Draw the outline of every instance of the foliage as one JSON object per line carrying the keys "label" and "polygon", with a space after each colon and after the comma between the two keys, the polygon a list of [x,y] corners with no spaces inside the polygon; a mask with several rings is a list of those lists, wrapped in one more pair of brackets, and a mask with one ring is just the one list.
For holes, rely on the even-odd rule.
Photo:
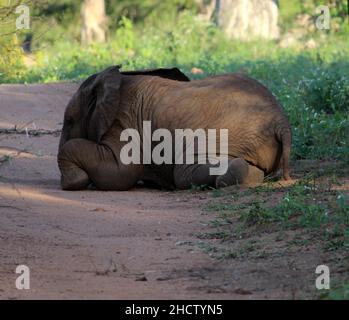
{"label": "foliage", "polygon": [[320,295],[319,299],[320,298],[322,300],[349,300],[349,283],[346,284],[341,286],[334,289],[332,289],[327,293]]}
{"label": "foliage", "polygon": [[136,23],[138,23],[155,26],[174,23],[178,12],[182,12],[185,10],[195,10],[196,6],[195,0],[106,0],[106,7],[108,16],[112,17],[109,22],[111,30],[115,30],[117,27],[119,22],[122,17],[125,17]]}
{"label": "foliage", "polygon": [[249,226],[274,222],[278,222],[284,228],[290,228],[299,227],[315,229],[324,228],[323,236],[327,239],[337,237],[342,237],[342,245],[349,250],[349,234],[346,229],[349,225],[349,212],[348,208],[349,200],[348,196],[341,193],[327,190],[321,185],[317,186],[308,180],[297,184],[284,194],[280,201],[271,208],[259,203],[251,207],[241,215],[241,219],[245,224]]}
{"label": "foliage", "polygon": [[[38,4],[33,7],[33,16],[38,18],[34,22],[31,34],[34,36],[33,41],[33,45],[35,49],[39,49],[46,43],[52,44],[63,39],[67,39],[78,41],[80,38],[80,8],[83,0],[37,0]],[[123,21],[125,17],[137,24],[148,25],[156,27],[163,26],[165,22],[173,26],[178,13],[187,10],[191,10],[195,11],[196,5],[194,0],[105,0],[106,12],[108,19],[109,36],[113,37],[116,30]]]}
{"label": "foliage", "polygon": [[[239,258],[242,254],[235,254],[240,251],[237,241],[243,245],[253,241],[258,243],[257,238],[265,238],[266,234],[276,234],[277,241],[281,241],[279,234],[293,234],[293,240],[288,240],[287,244],[305,247],[316,244],[319,250],[330,252],[334,251],[346,253],[349,249],[349,197],[344,190],[339,190],[333,186],[341,184],[337,181],[330,178],[326,182],[322,179],[309,176],[301,180],[293,186],[281,188],[276,184],[263,185],[257,188],[248,189],[245,193],[239,190],[235,193],[230,190],[225,195],[221,195],[220,199],[211,201],[206,210],[217,213],[210,224],[212,231],[198,235],[200,239],[219,240],[222,245],[223,254],[222,258]],[[228,244],[234,244],[236,250],[229,250],[229,255],[224,253]],[[215,251],[219,253],[220,249]]]}
{"label": "foliage", "polygon": [[21,50],[18,45],[15,23],[15,15],[16,5],[8,5],[6,0],[0,0],[0,82],[11,81],[9,79],[21,77],[23,69],[21,55]]}
{"label": "foliage", "polygon": [[[318,17],[318,13],[316,9],[320,6],[326,5],[329,7],[332,23],[334,25],[342,24],[348,21],[348,4],[347,0],[330,0],[326,1],[320,0],[279,0],[279,5],[281,21],[282,28],[285,30],[295,26],[296,19],[297,15],[303,14],[307,14],[314,20]],[[345,31],[348,31],[347,27]]]}
{"label": "foliage", "polygon": [[[141,1],[124,0],[117,2],[111,0],[106,2],[111,17],[122,13],[126,16],[118,17],[115,28],[110,28],[109,35],[110,42],[103,44],[95,44],[82,48],[79,43],[77,24],[71,28],[65,24],[70,20],[78,19],[80,1],[59,0],[55,2],[50,1],[34,10],[36,17],[45,14],[45,20],[37,19],[37,26],[53,23],[52,30],[46,34],[44,29],[40,42],[53,43],[36,52],[37,65],[27,72],[21,65],[21,59],[14,54],[1,56],[5,61],[0,62],[0,82],[49,82],[70,79],[81,79],[110,65],[122,64],[124,70],[157,67],[178,66],[193,79],[226,72],[243,71],[259,80],[272,90],[289,115],[293,131],[293,159],[341,159],[349,162],[349,118],[348,114],[349,86],[349,46],[346,35],[322,33],[314,35],[318,46],[313,49],[305,49],[302,44],[288,48],[281,48],[275,41],[261,41],[243,42],[229,40],[212,24],[199,20],[194,13],[196,8],[190,0],[162,1],[153,0]],[[281,0],[280,5],[282,17],[289,17],[306,10],[317,5],[316,1],[296,2],[292,5]],[[201,69],[203,74],[190,74],[193,67]],[[168,12],[176,13],[171,18],[160,12]],[[4,51],[7,46],[1,46],[0,50]]]}
{"label": "foliage", "polygon": [[203,75],[192,74],[192,79],[226,72],[243,71],[256,78],[269,87],[287,111],[293,128],[293,158],[340,159],[349,161],[349,120],[348,116],[349,84],[349,63],[347,59],[349,55],[349,46],[345,38],[339,36],[327,38],[323,41],[319,40],[319,49],[300,51],[296,48],[281,48],[274,42],[257,41],[246,43],[237,41],[231,42],[214,26],[198,20],[186,11],[177,18],[177,28],[160,30],[151,26],[143,30],[136,28],[132,21],[125,17],[120,20],[119,25],[111,41],[105,45],[95,44],[82,49],[77,41],[64,41],[56,42],[55,46],[37,54],[37,66],[23,76],[13,77],[12,81],[41,82],[49,82],[70,79],[81,79],[110,65],[122,64],[124,69],[134,69],[156,67],[178,66],[189,75],[193,67],[203,69]]}

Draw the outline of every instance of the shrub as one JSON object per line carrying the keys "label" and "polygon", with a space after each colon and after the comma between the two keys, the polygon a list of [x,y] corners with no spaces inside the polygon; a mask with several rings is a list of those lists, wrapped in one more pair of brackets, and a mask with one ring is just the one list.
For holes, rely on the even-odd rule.
{"label": "shrub", "polygon": [[[338,159],[349,161],[349,120],[348,116],[349,86],[349,45],[345,37],[332,35],[322,40],[318,38],[319,44],[317,49],[300,52],[297,48],[280,48],[274,41],[264,41],[242,42],[228,39],[213,25],[199,20],[189,12],[182,12],[176,19],[176,26],[166,23],[161,30],[151,25],[143,29],[137,28],[128,18],[122,18],[117,29],[107,44],[95,44],[82,48],[77,41],[59,41],[52,47],[37,54],[37,66],[28,72],[7,73],[6,81],[19,82],[49,82],[70,79],[82,79],[110,65],[122,64],[124,70],[163,67],[178,66],[192,78],[199,78],[220,73],[243,71],[262,82],[273,92],[288,114],[293,130],[293,142],[292,155],[294,159],[310,158],[315,159]],[[202,68],[203,74],[190,74],[193,67]],[[23,69],[11,67],[12,71]]]}
{"label": "shrub", "polygon": [[15,32],[15,21],[13,15],[14,10],[15,12],[15,6],[10,6],[4,0],[0,0],[0,83],[8,82],[14,79],[20,78],[24,73],[24,67],[22,61],[22,51],[18,45],[17,35]]}

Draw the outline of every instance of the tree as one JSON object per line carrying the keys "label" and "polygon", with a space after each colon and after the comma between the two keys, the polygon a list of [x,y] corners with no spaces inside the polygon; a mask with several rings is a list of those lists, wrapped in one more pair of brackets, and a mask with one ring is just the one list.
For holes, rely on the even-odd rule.
{"label": "tree", "polygon": [[88,44],[94,42],[103,42],[106,40],[106,36],[107,18],[105,12],[105,5],[104,0],[84,0],[84,1],[81,7],[81,15],[82,23],[81,36],[81,40],[82,44]]}
{"label": "tree", "polygon": [[[278,18],[278,7],[276,1],[270,0],[213,0],[209,1],[201,0],[197,0],[201,3],[201,9],[203,4],[207,12],[211,14],[209,18],[214,20],[221,29],[231,38],[246,39],[258,37],[274,39],[279,37]],[[212,11],[213,1],[215,9]]]}
{"label": "tree", "polygon": [[18,36],[22,30],[18,30],[17,18],[19,18],[19,15],[17,15],[17,8],[21,5],[28,5],[28,2],[21,3],[20,0],[11,2],[7,0],[0,0],[0,83],[6,82],[10,78],[14,75],[20,75],[23,71],[23,67],[22,60],[23,54]]}

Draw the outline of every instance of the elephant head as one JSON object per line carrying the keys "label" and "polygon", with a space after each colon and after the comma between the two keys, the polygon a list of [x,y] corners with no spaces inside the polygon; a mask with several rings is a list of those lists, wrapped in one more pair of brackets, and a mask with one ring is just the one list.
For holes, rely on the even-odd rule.
{"label": "elephant head", "polygon": [[139,71],[120,72],[120,66],[114,66],[108,68],[101,72],[93,75],[86,79],[81,85],[68,104],[65,112],[62,132],[59,147],[59,151],[65,143],[71,139],[81,138],[96,142],[98,143],[103,135],[109,129],[116,118],[117,113],[116,111],[120,102],[120,90],[123,76],[141,75],[156,76],[181,81],[191,81],[178,68],[166,69],[155,69]]}

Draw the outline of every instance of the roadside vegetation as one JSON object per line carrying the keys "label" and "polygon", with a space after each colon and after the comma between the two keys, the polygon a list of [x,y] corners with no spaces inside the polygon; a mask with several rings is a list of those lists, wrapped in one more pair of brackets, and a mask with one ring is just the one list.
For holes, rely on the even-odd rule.
{"label": "roadside vegetation", "polygon": [[[43,31],[33,44],[33,55],[25,59],[36,62],[29,68],[24,66],[24,62],[16,48],[13,43],[17,38],[12,34],[0,41],[6,42],[7,46],[1,45],[0,74],[0,83],[24,83],[51,82],[84,79],[89,75],[111,65],[121,64],[124,70],[176,66],[180,68],[193,79],[228,72],[244,72],[260,81],[270,88],[283,106],[289,116],[293,130],[293,159],[338,159],[349,162],[349,44],[348,40],[349,24],[344,21],[340,23],[334,18],[338,26],[335,30],[315,30],[304,34],[295,44],[284,47],[277,41],[258,40],[246,42],[228,39],[215,25],[197,19],[192,10],[184,10],[159,28],[156,17],[149,17],[141,25],[126,17],[122,17],[109,32],[109,41],[104,44],[93,44],[82,48],[76,37],[75,29],[53,27],[52,32]],[[285,3],[281,8],[281,19],[291,31],[296,20],[294,11],[299,10]],[[315,47],[307,48],[306,44],[309,39],[316,41]],[[44,28],[39,24],[40,31]]]}
{"label": "roadside vegetation", "polygon": [[[212,192],[213,199],[206,208],[207,211],[215,213],[215,217],[210,224],[214,231],[200,235],[201,239],[219,239],[223,242],[258,237],[266,233],[274,233],[276,242],[286,239],[278,239],[280,232],[294,231],[293,237],[288,244],[305,246],[313,245],[315,241],[321,249],[328,251],[342,250],[349,252],[349,196],[345,180],[340,179],[339,176],[348,174],[347,168],[319,162],[307,164],[302,168],[300,161],[298,172],[294,173],[295,177],[299,177],[296,182],[289,184],[277,182],[267,182],[260,186],[241,190],[237,188],[226,191],[217,190]],[[219,258],[239,257],[239,249],[226,252],[220,252]],[[323,170],[319,172],[314,166],[323,166]],[[308,170],[312,168],[309,174],[302,170]]]}
{"label": "roadside vegetation", "polygon": [[[349,209],[348,168],[346,164],[317,160],[299,160],[293,162],[293,175],[294,181],[288,183],[277,181],[270,181],[254,188],[240,187],[230,187],[225,189],[208,191],[208,201],[202,208],[211,218],[206,231],[198,235],[197,246],[219,261],[248,261],[260,266],[265,265],[265,261],[290,261],[289,269],[306,271],[302,279],[303,283],[303,298],[336,299],[348,299],[348,289],[346,285],[349,275]],[[316,290],[313,282],[315,278],[314,273],[318,261],[325,261],[331,268],[331,291],[320,292]]]}

